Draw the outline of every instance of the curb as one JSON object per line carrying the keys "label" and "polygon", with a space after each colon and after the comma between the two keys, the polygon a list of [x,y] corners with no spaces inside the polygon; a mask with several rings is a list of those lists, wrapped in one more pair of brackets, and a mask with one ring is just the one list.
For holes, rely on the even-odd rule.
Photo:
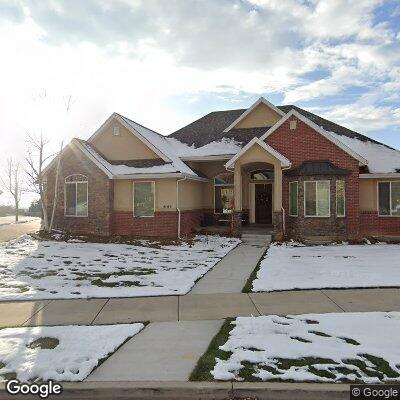
{"label": "curb", "polygon": [[[148,400],[203,400],[242,399],[275,400],[343,400],[349,398],[349,384],[322,384],[300,383],[228,382],[178,382],[162,381],[140,382],[122,382],[98,382],[62,383],[64,389],[62,394],[58,396],[50,396],[49,399],[87,400],[91,399],[102,400],[135,400],[139,399]],[[38,396],[10,395],[5,391],[5,383],[1,382],[0,387],[0,400],[21,400],[38,399]]]}

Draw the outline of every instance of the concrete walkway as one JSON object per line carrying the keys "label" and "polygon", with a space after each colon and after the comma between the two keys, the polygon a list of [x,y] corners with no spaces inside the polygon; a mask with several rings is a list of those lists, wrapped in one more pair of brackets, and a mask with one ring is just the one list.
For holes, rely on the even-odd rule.
{"label": "concrete walkway", "polygon": [[5,302],[0,302],[0,327],[19,326],[61,325],[80,324],[88,325],[124,323],[143,321],[157,322],[170,321],[219,320],[228,317],[275,314],[279,315],[313,313],[340,312],[389,311],[400,311],[400,289],[348,289],[346,290],[316,290],[290,291],[266,293],[249,293],[191,294],[184,296],[108,299],[35,301]]}
{"label": "concrete walkway", "polygon": [[225,293],[240,293],[253,270],[271,242],[271,235],[260,236],[256,236],[252,238],[244,237],[241,244],[234,249],[218,263],[201,279],[197,282],[190,292],[190,294]]}
{"label": "concrete walkway", "polygon": [[87,379],[87,381],[149,381],[157,377],[157,381],[187,381],[198,360],[206,350],[210,342],[222,325],[223,321],[186,321],[184,322],[158,322],[152,323],[136,336],[129,341],[95,370]]}

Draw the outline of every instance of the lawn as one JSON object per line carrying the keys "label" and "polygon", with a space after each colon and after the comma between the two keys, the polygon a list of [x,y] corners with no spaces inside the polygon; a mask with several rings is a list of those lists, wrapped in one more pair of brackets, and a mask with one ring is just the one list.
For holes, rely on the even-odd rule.
{"label": "lawn", "polygon": [[252,285],[252,292],[265,292],[298,289],[346,288],[393,287],[400,287],[400,245],[389,244],[357,245],[342,244],[325,246],[305,246],[298,243],[291,242],[282,244],[274,243],[269,249],[266,256],[262,261],[255,280]]}
{"label": "lawn", "polygon": [[87,377],[98,364],[112,353],[128,339],[138,333],[145,326],[140,323],[131,324],[95,326],[66,326],[10,328],[0,330],[0,380],[18,379],[22,381],[40,381],[52,379],[58,381],[80,381]]}
{"label": "lawn", "polygon": [[281,317],[275,316],[239,317],[231,323],[227,322],[213,341],[213,345],[200,360],[191,378],[193,380],[211,379],[220,380],[322,382],[331,382],[384,383],[400,381],[400,349],[398,345],[398,338],[400,334],[400,313],[396,312],[387,313],[372,312],[368,313],[350,313],[310,314]]}
{"label": "lawn", "polygon": [[17,239],[0,245],[0,300],[16,300],[39,299],[107,297],[130,297],[186,294],[198,280],[241,241],[237,239],[214,236],[197,236],[193,242],[176,245],[159,245],[146,241],[141,241],[140,245],[96,243],[84,243],[72,240],[68,242],[46,241],[38,241],[27,234]]}

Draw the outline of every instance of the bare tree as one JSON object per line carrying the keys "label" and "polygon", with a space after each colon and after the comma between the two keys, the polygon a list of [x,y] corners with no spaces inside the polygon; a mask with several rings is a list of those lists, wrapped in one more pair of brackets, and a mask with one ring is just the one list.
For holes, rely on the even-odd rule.
{"label": "bare tree", "polygon": [[[44,138],[42,134],[38,137],[28,133],[26,135],[28,151],[26,159],[27,165],[27,174],[29,178],[31,189],[40,195],[42,210],[42,230],[48,232],[52,231],[58,199],[58,183],[61,170],[61,162],[63,147],[63,143],[61,143],[59,152],[55,154],[48,154],[48,147],[49,141]],[[46,180],[43,174],[44,167],[49,159],[54,157],[57,154],[57,160],[54,178],[54,187],[48,188]],[[71,94],[61,100],[61,105],[67,115],[69,113],[74,102]],[[37,95],[37,97],[33,97],[33,102],[44,101],[49,97],[46,89]],[[51,192],[51,188],[53,190],[53,198],[49,205],[49,198],[47,194]]]}
{"label": "bare tree", "polygon": [[54,156],[54,154],[46,155],[47,147],[49,141],[43,138],[43,135],[36,137],[28,133],[26,135],[27,148],[28,147],[26,160],[27,164],[26,173],[28,177],[31,190],[39,194],[42,207],[42,230],[49,232],[50,225],[49,224],[47,195],[46,197],[47,185],[43,174],[44,166],[48,160]]}
{"label": "bare tree", "polygon": [[20,163],[18,161],[14,161],[11,157],[7,161],[5,169],[5,174],[6,176],[4,180],[2,178],[1,181],[2,185],[7,192],[12,195],[14,200],[15,212],[15,221],[18,222],[19,218],[19,206],[21,198],[22,190],[22,171],[20,167]]}

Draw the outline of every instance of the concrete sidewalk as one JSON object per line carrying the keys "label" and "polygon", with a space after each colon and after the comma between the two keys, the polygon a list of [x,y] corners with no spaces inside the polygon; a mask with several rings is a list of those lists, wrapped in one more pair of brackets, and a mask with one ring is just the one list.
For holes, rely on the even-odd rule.
{"label": "concrete sidewalk", "polygon": [[222,326],[223,321],[183,321],[178,322],[158,322],[152,323],[125,344],[94,371],[86,380],[91,381],[149,381],[157,377],[157,381],[187,381],[198,360],[206,350],[210,342]]}
{"label": "concrete sidewalk", "polygon": [[225,293],[240,293],[245,285],[249,277],[260,259],[268,247],[271,241],[271,235],[266,235],[262,238],[242,239],[242,243],[230,252],[218,263],[201,279],[197,282],[190,292],[190,294]]}
{"label": "concrete sidewalk", "polygon": [[88,325],[126,323],[141,321],[159,322],[168,321],[215,320],[229,317],[276,314],[280,315],[293,314],[338,312],[381,311],[400,311],[400,289],[349,289],[345,290],[314,290],[261,293],[190,294],[185,296],[172,296],[133,298],[91,299],[39,301],[0,302],[0,327],[14,326],[61,325],[79,324]]}

